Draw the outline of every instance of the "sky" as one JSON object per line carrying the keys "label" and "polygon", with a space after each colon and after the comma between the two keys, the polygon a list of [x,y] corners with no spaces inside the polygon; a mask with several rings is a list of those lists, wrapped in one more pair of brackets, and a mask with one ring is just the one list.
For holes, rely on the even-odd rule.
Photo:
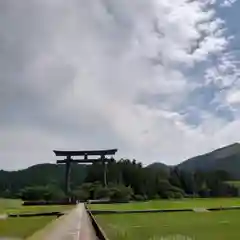
{"label": "sky", "polygon": [[186,159],[238,141],[240,140],[240,72],[239,68],[240,54],[239,44],[240,40],[239,18],[240,1],[236,0],[70,0],[22,0],[1,0],[0,6],[0,169],[20,169],[35,164],[57,161],[52,150],[74,150],[119,148],[115,159],[125,158],[134,159],[143,163],[162,162],[169,164],[176,164]]}

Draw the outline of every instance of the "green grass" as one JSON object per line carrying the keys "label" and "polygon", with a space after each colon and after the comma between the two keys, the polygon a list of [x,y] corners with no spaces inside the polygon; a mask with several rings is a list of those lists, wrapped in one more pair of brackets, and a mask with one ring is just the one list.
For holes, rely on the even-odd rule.
{"label": "green grass", "polygon": [[236,206],[240,206],[240,198],[216,198],[202,199],[198,198],[200,199],[196,199],[164,200],[158,200],[143,202],[137,202],[118,204],[95,204],[89,205],[90,209],[95,210],[134,210],[155,209],[170,209],[195,208],[206,207],[204,208],[218,207],[223,206],[221,207]]}
{"label": "green grass", "polygon": [[[198,240],[232,239],[231,240],[240,238],[239,224],[240,210],[233,210],[229,211],[207,212],[203,213],[187,212],[165,213],[126,214],[102,215],[96,215],[96,219],[107,235],[110,240],[142,240],[155,240],[159,239],[163,240],[178,239],[176,236],[179,236],[179,239]],[[210,199],[194,199],[172,200],[160,200],[144,202],[135,202],[124,204],[96,204],[90,205],[90,208],[94,210],[133,210],[156,209],[168,209],[197,208],[224,207],[240,205],[240,198],[214,198]]]}
{"label": "green grass", "polygon": [[[221,240],[230,239],[232,240],[240,238],[239,223],[240,211],[236,210],[234,211],[225,211],[213,212],[197,213],[193,212],[175,213],[158,213],[136,214],[126,214],[104,215],[97,215],[96,218],[98,222],[105,232],[108,238],[112,240],[161,240],[179,239],[198,240]],[[181,237],[177,238],[176,236],[185,236],[185,238]]]}
{"label": "green grass", "polygon": [[[45,216],[43,217],[30,217],[24,218],[26,217],[9,218],[5,220],[0,220],[0,237],[12,237],[25,238],[31,235],[36,231],[43,227],[52,220],[57,218],[53,216]],[[72,209],[75,205],[62,205],[28,206],[21,206],[22,202],[19,200],[4,199],[0,199],[0,214],[6,214],[13,213],[11,214],[30,213],[53,212],[64,212]]]}
{"label": "green grass", "polygon": [[75,206],[73,205],[52,205],[48,206],[21,206],[17,208],[11,208],[5,209],[5,212],[8,213],[16,214],[25,213],[35,213],[52,212],[64,212],[69,210],[73,208]]}
{"label": "green grass", "polygon": [[27,213],[32,213],[51,212],[63,212],[71,209],[75,206],[73,205],[53,205],[33,206],[22,206],[22,202],[21,200],[5,199],[0,199],[0,214],[4,214],[5,213],[10,214],[10,213],[14,214]]}
{"label": "green grass", "polygon": [[21,200],[11,199],[1,199],[0,197],[0,214],[1,214],[5,213],[7,209],[16,209],[20,208],[22,203]]}
{"label": "green grass", "polygon": [[33,233],[42,228],[50,222],[52,220],[57,218],[55,217],[49,216],[46,216],[42,217],[38,217],[18,218],[9,218],[5,220],[0,220],[0,237],[11,237],[20,238],[24,239],[32,235]]}

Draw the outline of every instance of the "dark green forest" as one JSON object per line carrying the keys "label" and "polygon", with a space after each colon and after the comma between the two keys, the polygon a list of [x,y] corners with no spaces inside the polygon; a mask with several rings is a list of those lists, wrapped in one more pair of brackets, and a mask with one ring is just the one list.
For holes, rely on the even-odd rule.
{"label": "dark green forest", "polygon": [[64,188],[65,166],[54,164],[41,164],[33,166],[23,170],[9,172],[2,170],[0,172],[0,197],[11,198],[21,198],[24,200],[56,200],[70,198],[82,200],[93,199],[106,199],[124,201],[131,200],[142,200],[162,198],[204,197],[237,196],[239,191],[233,184],[229,185],[226,181],[231,181],[240,180],[240,144],[237,143],[218,149],[209,153],[192,158],[185,161],[176,166],[168,166],[162,163],[157,162],[145,167],[140,163],[134,160],[123,159],[109,163],[107,167],[107,186],[104,186],[104,173],[103,165],[98,163],[91,165],[72,164],[71,169],[71,180],[70,184],[71,192],[65,197]]}
{"label": "dark green forest", "polygon": [[108,164],[107,169],[107,179],[108,185],[104,187],[104,168],[102,164],[82,165],[73,164],[71,168],[71,191],[67,197],[64,193],[64,187],[65,165],[45,164],[37,165],[23,170],[11,172],[0,171],[0,191],[1,197],[14,198],[21,198],[24,200],[57,200],[69,197],[81,200],[94,199],[108,199],[116,201],[141,200],[164,198],[202,197],[237,196],[238,191],[232,186],[230,186],[225,182],[232,179],[231,175],[225,171],[221,170],[206,172],[199,171],[191,172],[180,170],[179,167],[168,167],[161,165],[150,165],[146,167],[134,160],[121,159],[120,161],[114,161]]}

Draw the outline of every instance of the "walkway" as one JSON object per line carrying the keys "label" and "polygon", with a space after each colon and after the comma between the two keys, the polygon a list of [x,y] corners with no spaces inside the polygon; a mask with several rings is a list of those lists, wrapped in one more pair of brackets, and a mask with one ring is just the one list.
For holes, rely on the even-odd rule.
{"label": "walkway", "polygon": [[61,217],[52,223],[50,224],[44,229],[37,233],[32,237],[28,240],[85,240],[97,240],[95,233],[88,215],[85,209],[84,204],[78,204],[76,208],[75,208],[68,214]]}

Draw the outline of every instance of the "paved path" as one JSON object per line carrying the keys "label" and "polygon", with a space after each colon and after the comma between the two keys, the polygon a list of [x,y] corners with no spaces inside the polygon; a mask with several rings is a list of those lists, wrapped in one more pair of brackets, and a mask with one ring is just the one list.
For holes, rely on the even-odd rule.
{"label": "paved path", "polygon": [[85,209],[83,204],[78,204],[76,208],[74,209],[68,214],[61,217],[57,220],[51,224],[53,226],[47,226],[46,229],[43,229],[43,233],[37,234],[31,238],[29,239],[46,240],[97,240],[95,233],[88,215]]}

